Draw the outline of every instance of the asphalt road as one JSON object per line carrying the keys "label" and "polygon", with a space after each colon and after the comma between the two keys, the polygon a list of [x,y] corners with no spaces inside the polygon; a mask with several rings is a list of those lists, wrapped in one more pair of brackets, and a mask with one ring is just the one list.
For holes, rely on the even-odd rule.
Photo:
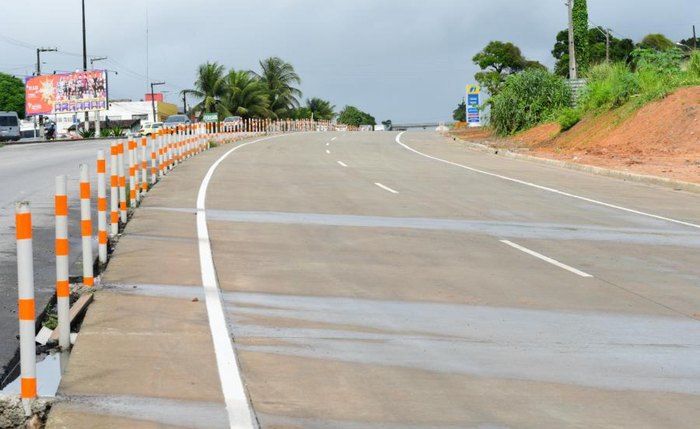
{"label": "asphalt road", "polygon": [[[18,324],[16,311],[17,290],[14,218],[14,205],[16,201],[26,200],[31,202],[34,229],[35,289],[37,304],[37,313],[41,311],[55,292],[54,205],[55,176],[68,175],[69,203],[69,234],[71,238],[70,256],[73,263],[80,257],[79,200],[78,185],[80,163],[88,163],[91,168],[91,178],[95,192],[97,150],[102,148],[108,157],[111,141],[94,141],[64,142],[11,145],[0,148],[0,333],[0,364],[3,370],[18,348],[17,338]],[[71,274],[82,275],[72,267]]]}
{"label": "asphalt road", "polygon": [[256,416],[263,427],[347,428],[508,427],[696,427],[700,412],[700,196],[469,151],[432,133],[407,133],[396,142],[396,133],[305,134],[263,141],[237,150],[220,165],[209,186],[206,204],[214,260],[241,369]]}

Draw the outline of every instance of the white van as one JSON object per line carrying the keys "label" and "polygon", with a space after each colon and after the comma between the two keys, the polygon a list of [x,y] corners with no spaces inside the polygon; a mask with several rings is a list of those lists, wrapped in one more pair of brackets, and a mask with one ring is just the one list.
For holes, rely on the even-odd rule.
{"label": "white van", "polygon": [[8,140],[17,141],[20,139],[20,123],[19,118],[16,112],[0,112],[0,141],[10,141]]}

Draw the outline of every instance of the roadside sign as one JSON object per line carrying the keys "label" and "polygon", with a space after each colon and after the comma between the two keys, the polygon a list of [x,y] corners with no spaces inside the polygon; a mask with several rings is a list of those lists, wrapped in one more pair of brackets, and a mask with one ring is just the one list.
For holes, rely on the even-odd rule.
{"label": "roadside sign", "polygon": [[218,122],[218,114],[216,113],[205,113],[203,117],[205,123],[214,123]]}
{"label": "roadside sign", "polygon": [[466,90],[466,95],[467,121],[470,127],[477,127],[481,126],[480,111],[480,86],[476,85],[467,85]]}

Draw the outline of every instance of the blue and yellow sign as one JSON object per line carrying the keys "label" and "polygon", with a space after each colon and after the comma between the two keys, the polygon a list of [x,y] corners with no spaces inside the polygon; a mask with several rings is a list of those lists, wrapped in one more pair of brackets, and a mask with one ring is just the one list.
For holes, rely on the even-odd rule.
{"label": "blue and yellow sign", "polygon": [[467,121],[470,127],[476,127],[481,126],[480,111],[480,86],[476,85],[467,85],[466,90]]}

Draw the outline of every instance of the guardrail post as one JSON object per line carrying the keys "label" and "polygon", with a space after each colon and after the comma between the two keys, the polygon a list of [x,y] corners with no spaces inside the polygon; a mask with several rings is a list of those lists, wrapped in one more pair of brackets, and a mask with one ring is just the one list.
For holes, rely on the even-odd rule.
{"label": "guardrail post", "polygon": [[94,286],[93,260],[92,241],[92,225],[90,201],[91,194],[89,178],[89,169],[87,164],[80,164],[80,189],[81,225],[83,264],[83,283],[86,287],[90,287]]}
{"label": "guardrail post", "polygon": [[100,264],[107,264],[107,209],[106,186],[106,164],[105,155],[103,150],[98,150],[97,163],[97,179],[98,197],[97,201],[98,213],[98,256]]}
{"label": "guardrail post", "polygon": [[31,415],[31,403],[37,396],[36,364],[35,326],[34,274],[32,238],[32,227],[30,207],[28,202],[17,202],[16,207],[16,234],[18,281],[18,303],[20,346],[21,398],[26,417]]}
{"label": "guardrail post", "polygon": [[55,240],[56,262],[56,285],[57,307],[58,324],[57,328],[59,332],[59,345],[63,351],[67,351],[70,347],[70,320],[69,315],[70,305],[69,260],[68,219],[67,180],[66,175],[56,176],[55,205]]}

